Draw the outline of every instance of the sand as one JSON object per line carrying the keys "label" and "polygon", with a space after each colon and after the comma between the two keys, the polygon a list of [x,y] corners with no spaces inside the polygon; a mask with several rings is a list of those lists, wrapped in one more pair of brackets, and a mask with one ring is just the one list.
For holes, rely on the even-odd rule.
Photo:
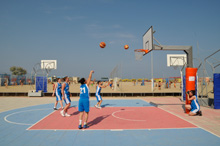
{"label": "sand", "polygon": [[[146,86],[141,86],[140,83],[134,85],[134,83],[130,82],[121,82],[116,90],[111,89],[109,86],[105,88],[103,88],[101,92],[104,93],[148,93],[152,92],[159,93],[168,93],[181,92],[182,90],[180,87],[180,83],[178,83],[176,84],[176,88],[174,88],[174,84],[171,85],[171,88],[164,88],[165,84],[164,82],[160,91],[158,88],[159,87],[154,87],[154,90],[152,91],[150,82],[146,82],[145,85]],[[8,86],[8,88],[4,87],[6,86],[1,86],[0,88],[0,92],[27,92],[30,90],[34,90],[36,86],[32,85],[26,85],[20,86],[22,85],[18,85],[16,86]],[[213,92],[213,83],[211,83],[207,86],[207,90],[205,87],[200,84],[199,85],[199,95],[207,95],[212,98],[214,97]],[[80,84],[76,84],[72,83],[74,84],[70,84],[70,92],[73,93],[79,93]],[[91,84],[90,87],[90,93],[95,93],[96,89],[96,86]],[[53,92],[52,90],[53,86],[52,84],[48,84],[48,92]],[[203,89],[203,93],[202,91]]]}

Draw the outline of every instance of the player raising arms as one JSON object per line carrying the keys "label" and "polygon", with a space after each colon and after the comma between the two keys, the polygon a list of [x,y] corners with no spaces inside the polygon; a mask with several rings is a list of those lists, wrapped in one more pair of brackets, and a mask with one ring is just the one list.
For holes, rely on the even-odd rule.
{"label": "player raising arms", "polygon": [[67,76],[63,78],[64,82],[62,85],[62,98],[66,104],[63,110],[60,112],[62,116],[71,116],[67,113],[69,106],[70,108],[71,101],[70,97],[69,86],[68,81],[69,83],[69,79]]}
{"label": "player raising arms", "polygon": [[96,93],[97,105],[96,103],[95,107],[101,109],[102,98],[100,94],[101,90],[101,88],[104,88],[108,86],[109,85],[103,85],[103,82],[102,81],[98,81],[97,84]]}
{"label": "player raising arms", "polygon": [[57,83],[55,85],[55,87],[54,87],[52,96],[56,95],[56,101],[54,106],[54,110],[57,110],[57,107],[56,109],[58,102],[58,100],[60,104],[62,109],[63,109],[62,97],[61,90],[62,85],[61,84],[61,79],[59,78],[57,78]]}
{"label": "player raising arms", "polygon": [[84,78],[82,78],[78,81],[81,83],[80,90],[80,97],[78,105],[78,111],[80,112],[79,119],[79,124],[78,128],[81,129],[82,129],[82,122],[84,114],[85,112],[85,119],[84,123],[83,128],[88,128],[87,122],[88,120],[88,115],[90,110],[89,95],[89,87],[92,76],[92,75],[94,72],[95,71],[90,71],[90,72],[89,76],[87,80]]}

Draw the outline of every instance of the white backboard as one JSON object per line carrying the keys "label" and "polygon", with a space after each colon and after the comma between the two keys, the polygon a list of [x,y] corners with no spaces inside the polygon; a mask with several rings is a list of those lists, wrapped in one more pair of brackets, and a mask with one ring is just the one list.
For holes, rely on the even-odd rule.
{"label": "white backboard", "polygon": [[186,54],[167,54],[167,65],[168,67],[173,66],[183,66],[187,64],[187,58]]}
{"label": "white backboard", "polygon": [[145,33],[143,36],[143,49],[152,50],[153,48],[153,26],[151,26]]}
{"label": "white backboard", "polygon": [[55,69],[53,70],[57,69],[57,60],[41,60],[41,69],[52,69],[50,70]]}

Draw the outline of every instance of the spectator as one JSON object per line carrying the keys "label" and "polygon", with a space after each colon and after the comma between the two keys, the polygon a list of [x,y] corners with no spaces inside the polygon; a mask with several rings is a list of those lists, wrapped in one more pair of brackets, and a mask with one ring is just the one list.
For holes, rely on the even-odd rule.
{"label": "spectator", "polygon": [[145,84],[144,79],[143,78],[141,85],[142,86],[146,85]]}
{"label": "spectator", "polygon": [[111,80],[109,85],[112,90],[114,89],[113,81]]}
{"label": "spectator", "polygon": [[176,80],[174,80],[174,88],[176,88]]}
{"label": "spectator", "polygon": [[134,79],[133,82],[134,87],[136,82]]}
{"label": "spectator", "polygon": [[160,82],[162,81],[159,81],[158,86],[158,90],[161,90],[162,83]]}
{"label": "spectator", "polygon": [[23,82],[24,81],[20,80],[20,85],[23,86]]}
{"label": "spectator", "polygon": [[7,83],[5,80],[4,84],[6,88],[8,88]]}

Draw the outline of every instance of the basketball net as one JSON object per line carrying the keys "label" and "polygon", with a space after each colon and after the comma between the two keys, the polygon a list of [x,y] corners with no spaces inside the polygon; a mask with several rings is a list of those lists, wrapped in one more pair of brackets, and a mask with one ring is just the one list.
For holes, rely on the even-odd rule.
{"label": "basketball net", "polygon": [[145,53],[146,52],[141,52],[135,51],[135,56],[136,60],[141,61],[143,57],[143,56]]}

